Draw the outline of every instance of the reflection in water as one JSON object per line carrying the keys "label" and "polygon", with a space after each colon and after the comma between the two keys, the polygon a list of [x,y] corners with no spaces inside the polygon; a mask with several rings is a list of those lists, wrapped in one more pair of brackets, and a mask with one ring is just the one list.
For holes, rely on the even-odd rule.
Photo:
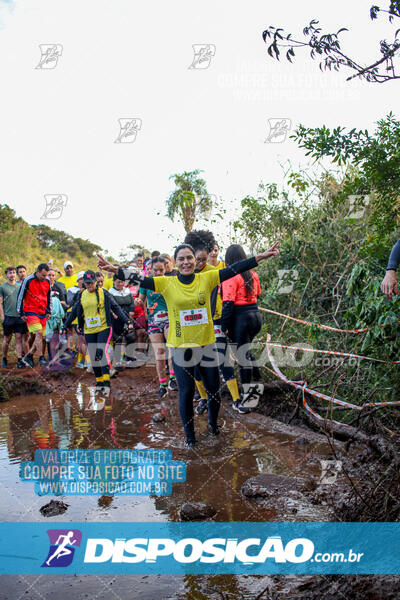
{"label": "reflection in water", "polygon": [[[261,521],[275,519],[275,510],[262,508],[257,502],[246,500],[241,493],[241,486],[246,479],[259,473],[304,474],[304,470],[314,476],[319,476],[319,465],[308,461],[309,445],[307,450],[297,447],[289,435],[268,431],[264,421],[259,416],[243,419],[223,407],[221,418],[224,428],[219,438],[211,438],[206,431],[206,419],[198,418],[196,426],[200,442],[198,450],[189,452],[183,448],[181,427],[175,397],[161,403],[150,391],[133,400],[129,393],[105,397],[95,396],[93,388],[79,383],[75,393],[19,398],[0,407],[0,450],[2,477],[12,489],[19,485],[19,493],[33,494],[30,484],[21,484],[16,475],[18,462],[34,459],[34,451],[39,448],[172,448],[174,460],[187,460],[187,482],[174,484],[172,496],[163,497],[110,497],[95,498],[95,509],[92,504],[90,516],[95,519],[111,509],[121,511],[121,515],[132,519],[131,508],[135,504],[135,510],[145,510],[148,520],[179,520],[179,509],[183,502],[200,501],[213,505],[217,511],[216,521]],[[87,506],[83,503],[78,504],[79,497],[70,497],[69,501],[81,519],[87,518]],[[152,415],[161,410],[167,419],[162,423],[152,423]],[[3,518],[8,518],[6,507],[0,500],[0,508]],[[8,456],[3,455],[7,447]]]}
{"label": "reflection in water", "polygon": [[195,575],[184,575],[185,593],[184,597],[188,600],[208,600],[210,593],[217,594],[221,599],[224,598],[234,599],[243,597],[239,587],[238,580],[235,576],[219,575],[208,575],[200,577]]}
{"label": "reflection in water", "polygon": [[[139,398],[127,390],[108,397],[96,397],[92,388],[79,383],[75,392],[45,396],[19,397],[0,406],[0,476],[3,492],[0,496],[0,512],[2,520],[45,520],[38,511],[41,505],[47,503],[50,497],[35,497],[32,484],[19,481],[18,468],[21,461],[33,460],[37,448],[171,448],[174,460],[187,461],[187,479],[185,483],[174,484],[172,496],[130,497],[114,496],[64,497],[69,506],[67,514],[51,520],[92,521],[112,520],[119,521],[179,521],[179,510],[184,502],[198,501],[210,504],[217,510],[215,521],[255,521],[282,520],[274,508],[267,509],[257,502],[246,500],[241,494],[241,487],[245,480],[259,473],[275,473],[319,477],[320,469],[318,460],[312,462],[313,453],[317,450],[319,455],[327,455],[328,449],[322,444],[311,444],[305,448],[293,443],[293,436],[268,430],[265,419],[259,415],[239,416],[224,405],[221,411],[222,433],[217,439],[209,437],[206,430],[207,416],[196,418],[196,427],[200,444],[196,451],[187,452],[183,446],[181,425],[175,395],[161,402],[145,386]],[[270,578],[226,575],[211,575],[205,576],[188,575],[173,578],[164,576],[134,577],[135,585],[139,584],[141,597],[145,599],[163,595],[190,600],[205,600],[210,597],[233,598],[255,597],[264,590]],[[152,415],[161,411],[165,417],[164,423],[152,423]],[[256,594],[248,595],[248,585]],[[89,591],[97,589],[95,582]]]}

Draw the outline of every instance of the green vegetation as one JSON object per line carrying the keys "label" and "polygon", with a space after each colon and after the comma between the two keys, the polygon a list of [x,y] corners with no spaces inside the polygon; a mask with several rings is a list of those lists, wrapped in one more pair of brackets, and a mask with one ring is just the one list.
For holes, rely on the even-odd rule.
{"label": "green vegetation", "polygon": [[[272,315],[264,315],[264,335],[269,331],[273,342],[288,345],[310,344],[314,348],[365,355],[387,361],[383,363],[274,349],[283,373],[289,377],[301,375],[313,389],[359,405],[368,402],[398,400],[400,395],[400,366],[389,362],[399,360],[400,310],[398,296],[389,302],[380,289],[392,245],[398,240],[400,161],[400,123],[391,115],[378,123],[375,133],[351,131],[348,135],[340,127],[331,132],[326,128],[306,129],[300,125],[294,137],[301,147],[318,159],[328,156],[335,160],[330,169],[335,169],[340,159],[343,168],[333,171],[319,170],[319,176],[311,175],[309,170],[288,173],[283,190],[279,190],[275,184],[261,184],[256,197],[247,196],[242,201],[242,216],[233,225],[242,242],[253,250],[264,248],[275,239],[280,239],[281,256],[260,266],[262,295],[260,305],[291,316],[344,329],[369,329],[362,334],[336,333],[304,325]],[[390,430],[399,409],[384,408],[374,412]],[[334,419],[350,422],[358,416],[353,411],[334,410]],[[328,405],[325,401],[313,400],[312,404],[323,411]],[[281,292],[290,280],[294,283],[292,293]],[[286,270],[284,285],[277,275],[277,270]],[[274,379],[266,370],[266,377]]]}
{"label": "green vegetation", "polygon": [[44,225],[30,225],[20,217],[17,217],[15,211],[5,204],[0,206],[0,259],[1,281],[4,280],[4,268],[10,265],[25,264],[29,273],[32,272],[40,262],[46,262],[52,257],[55,266],[62,270],[64,262],[69,259],[74,263],[75,272],[85,268],[96,268],[96,261],[95,252],[101,251],[101,247],[89,241],[74,237],[62,231],[56,230]]}

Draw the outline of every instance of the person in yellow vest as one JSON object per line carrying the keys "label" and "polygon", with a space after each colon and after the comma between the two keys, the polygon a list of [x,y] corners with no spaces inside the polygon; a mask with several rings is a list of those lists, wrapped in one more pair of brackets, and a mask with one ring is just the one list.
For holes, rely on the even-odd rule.
{"label": "person in yellow vest", "polygon": [[[67,306],[67,316],[70,312],[72,307],[73,302],[73,298],[75,294],[81,287],[78,282],[79,279],[83,277],[83,271],[77,274],[73,274],[73,265],[71,261],[66,261],[64,264],[64,269],[65,275],[58,278],[57,281],[63,284],[66,290]],[[78,362],[79,366],[83,365],[82,358],[83,353],[80,349],[79,353]],[[74,326],[78,325],[76,319],[72,324]]]}
{"label": "person in yellow vest", "polygon": [[98,254],[98,265],[101,269],[116,273],[119,279],[140,283],[141,288],[151,290],[163,295],[167,304],[169,323],[167,345],[170,349],[176,378],[178,383],[179,403],[179,410],[185,433],[187,447],[191,448],[196,444],[193,403],[195,389],[194,378],[194,368],[198,366],[208,394],[208,431],[212,436],[220,433],[217,421],[220,405],[219,363],[216,354],[214,327],[212,317],[210,297],[214,288],[223,282],[240,273],[256,267],[260,261],[280,255],[277,241],[269,250],[220,270],[215,269],[204,272],[195,273],[196,262],[195,251],[189,244],[181,244],[175,249],[174,258],[178,272],[177,276],[146,277],[136,269],[118,268],[109,263],[102,255]]}
{"label": "person in yellow vest", "polygon": [[73,273],[73,265],[71,261],[66,261],[64,264],[64,270],[65,274],[66,275],[59,277],[57,281],[63,283],[67,291],[70,288],[77,285],[77,275]]}
{"label": "person in yellow vest", "polygon": [[[232,398],[232,406],[241,414],[245,414],[251,411],[241,405],[238,385],[232,365],[226,359],[226,354],[228,350],[228,340],[222,331],[220,322],[222,313],[222,308],[221,285],[218,285],[213,291],[211,295],[211,303],[216,341],[216,346],[218,351],[220,372],[223,380],[226,384]],[[210,253],[216,244],[213,234],[209,231],[197,230],[193,230],[186,235],[184,242],[192,246],[195,250],[196,264],[196,272],[205,272],[221,268],[222,262],[219,263],[219,268],[208,263]],[[201,379],[199,369],[195,369],[195,376],[196,386],[200,396],[198,404],[195,410],[196,414],[201,415],[207,410],[207,392]]]}
{"label": "person in yellow vest", "polygon": [[112,338],[112,319],[111,310],[127,327],[132,332],[133,326],[128,317],[116,302],[109,292],[99,287],[96,281],[95,273],[91,270],[86,270],[83,276],[84,289],[81,290],[64,325],[64,332],[66,331],[74,319],[78,319],[79,329],[83,331],[93,371],[96,378],[96,391],[110,392],[110,369],[111,363],[108,351],[110,342]]}

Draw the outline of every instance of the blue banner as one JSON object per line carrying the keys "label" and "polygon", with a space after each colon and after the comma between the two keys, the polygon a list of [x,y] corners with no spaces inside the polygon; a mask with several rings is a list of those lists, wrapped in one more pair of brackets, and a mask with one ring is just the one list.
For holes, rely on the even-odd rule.
{"label": "blue banner", "polygon": [[0,574],[52,574],[57,573],[88,574],[129,573],[138,574],[400,574],[400,523],[249,523],[245,522],[223,523],[210,522],[194,523],[106,523],[102,522],[62,523],[30,523],[2,522],[0,526]]}

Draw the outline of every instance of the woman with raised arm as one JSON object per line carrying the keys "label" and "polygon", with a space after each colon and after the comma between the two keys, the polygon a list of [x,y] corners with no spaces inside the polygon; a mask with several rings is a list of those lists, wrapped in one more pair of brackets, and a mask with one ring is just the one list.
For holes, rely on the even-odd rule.
{"label": "woman with raised arm", "polygon": [[169,330],[167,344],[170,348],[179,390],[179,410],[186,436],[186,443],[189,448],[195,445],[193,398],[195,390],[194,375],[195,366],[199,367],[208,395],[208,432],[213,435],[219,435],[219,429],[217,423],[220,401],[218,360],[215,345],[215,338],[210,301],[211,292],[219,284],[241,273],[257,267],[260,261],[279,255],[278,245],[276,241],[270,249],[251,258],[240,261],[220,270],[211,270],[195,274],[196,263],[195,250],[188,244],[182,244],[176,248],[174,255],[178,275],[170,277],[145,277],[135,269],[124,269],[113,265],[98,254],[100,269],[116,273],[119,279],[128,279],[139,283],[143,289],[149,289],[163,295],[167,304],[169,319]]}

